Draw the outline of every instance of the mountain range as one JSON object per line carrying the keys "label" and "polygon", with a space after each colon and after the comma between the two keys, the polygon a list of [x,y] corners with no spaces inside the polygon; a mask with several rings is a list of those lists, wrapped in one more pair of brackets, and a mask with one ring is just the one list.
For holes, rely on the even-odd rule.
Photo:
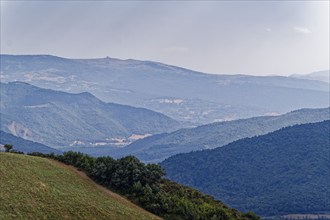
{"label": "mountain range", "polygon": [[323,70],[325,71],[312,72],[314,73],[306,74],[292,74],[290,77],[306,79],[322,81],[328,83],[330,83],[330,74],[329,70]]}
{"label": "mountain range", "polygon": [[74,94],[39,88],[23,82],[12,82],[10,83],[0,83],[1,98],[0,102],[1,130],[19,137],[44,144],[51,147],[57,148],[69,146],[101,146],[105,145],[120,146],[124,145],[136,139],[152,134],[175,130],[180,127],[180,123],[162,114],[150,110],[111,103],[104,103],[88,92]]}
{"label": "mountain range", "polygon": [[27,82],[40,87],[76,93],[89,92],[104,101],[146,108],[163,113],[179,121],[184,121],[189,124],[196,125],[241,118],[246,118],[261,115],[270,115],[279,114],[302,108],[320,108],[329,106],[329,83],[315,80],[310,80],[291,77],[273,76],[225,75],[207,74],[169,65],[151,61],[127,60],[121,60],[107,57],[99,59],[69,59],[47,55],[1,55],[1,82],[20,81]]}
{"label": "mountain range", "polygon": [[330,166],[329,148],[330,144],[330,120],[321,122],[291,126],[262,136],[242,139],[219,148],[175,155],[162,162],[161,166],[165,169],[167,177],[182,184],[188,185],[221,199],[227,204],[242,211],[251,210],[262,216],[267,216],[302,213],[321,213],[330,211],[330,178],[329,174]]}

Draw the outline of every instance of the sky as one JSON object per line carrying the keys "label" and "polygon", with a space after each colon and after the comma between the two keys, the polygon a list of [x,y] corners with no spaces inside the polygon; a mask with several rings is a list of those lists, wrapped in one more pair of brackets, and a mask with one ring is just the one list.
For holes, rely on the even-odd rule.
{"label": "sky", "polygon": [[329,69],[329,1],[45,1],[16,1],[1,1],[1,27],[0,50],[1,54],[49,54],[69,58],[100,58],[108,56],[113,58],[147,60],[156,61],[208,73],[223,74],[282,75],[305,73]]}

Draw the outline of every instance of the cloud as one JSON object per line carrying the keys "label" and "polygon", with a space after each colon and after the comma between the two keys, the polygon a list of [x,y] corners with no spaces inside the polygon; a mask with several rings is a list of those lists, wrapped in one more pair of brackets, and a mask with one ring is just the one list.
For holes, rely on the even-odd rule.
{"label": "cloud", "polygon": [[267,33],[268,32],[271,32],[272,31],[271,28],[266,28]]}
{"label": "cloud", "polygon": [[179,46],[173,46],[165,48],[164,47],[164,51],[169,52],[188,52],[189,50],[188,48]]}
{"label": "cloud", "polygon": [[294,28],[293,26],[293,30],[298,33],[306,34],[310,34],[313,32],[309,29],[304,27],[299,27],[295,26]]}

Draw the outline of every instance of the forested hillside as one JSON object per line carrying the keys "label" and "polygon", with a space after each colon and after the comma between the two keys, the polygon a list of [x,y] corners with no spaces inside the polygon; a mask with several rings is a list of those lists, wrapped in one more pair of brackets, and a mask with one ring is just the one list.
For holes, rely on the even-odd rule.
{"label": "forested hillside", "polygon": [[330,120],[309,124],[298,125],[281,129],[272,133],[256,137],[243,139],[213,150],[205,150],[173,156],[161,163],[166,172],[168,178],[177,182],[194,187],[206,193],[222,199],[227,204],[242,211],[250,210],[264,216],[295,213],[309,213],[330,211],[329,199],[330,195],[330,157],[329,153],[330,139]]}

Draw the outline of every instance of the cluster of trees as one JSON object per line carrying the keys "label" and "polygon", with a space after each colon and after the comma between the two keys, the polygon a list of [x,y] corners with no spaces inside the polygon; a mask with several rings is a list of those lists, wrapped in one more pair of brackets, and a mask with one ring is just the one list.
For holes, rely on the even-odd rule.
{"label": "cluster of trees", "polygon": [[220,219],[224,220],[228,219],[247,219],[260,219],[253,213],[248,213],[244,214],[228,207],[222,203],[196,190],[189,188],[168,180],[164,178],[164,171],[159,165],[151,164],[146,165],[133,156],[129,156],[116,160],[110,157],[102,157],[94,158],[82,153],[69,151],[71,152],[66,152],[62,155],[35,153],[31,153],[28,155],[46,157],[51,158],[73,166],[83,171],[95,181],[100,184],[124,196],[145,209],[153,213],[166,219],[190,219]]}
{"label": "cluster of trees", "polygon": [[13,145],[11,144],[5,144],[4,146],[5,152],[15,153],[20,154],[24,154],[24,152],[13,149]]}

